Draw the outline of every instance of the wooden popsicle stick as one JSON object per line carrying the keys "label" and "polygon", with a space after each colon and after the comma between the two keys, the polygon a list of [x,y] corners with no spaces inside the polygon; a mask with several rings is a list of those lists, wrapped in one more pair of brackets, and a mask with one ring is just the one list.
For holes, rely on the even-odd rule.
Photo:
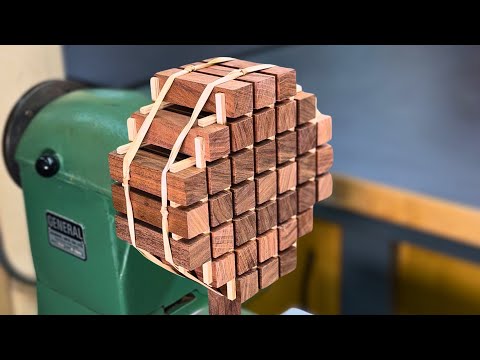
{"label": "wooden popsicle stick", "polygon": [[160,91],[160,84],[159,79],[155,77],[151,77],[150,82],[151,98],[153,102],[155,102],[157,98]]}
{"label": "wooden popsicle stick", "polygon": [[212,261],[208,261],[202,265],[202,278],[204,283],[208,285],[210,285],[213,281],[212,272],[213,274],[212,267]]}
{"label": "wooden popsicle stick", "polygon": [[181,171],[196,165],[196,158],[194,157],[189,157],[187,158],[182,160],[174,163],[170,166],[170,172],[175,173],[177,173]]}
{"label": "wooden popsicle stick", "polygon": [[198,126],[203,127],[205,127],[213,124],[218,123],[216,114],[212,114],[212,115],[207,116],[198,120]]}
{"label": "wooden popsicle stick", "polygon": [[[172,233],[172,239],[175,240],[179,240],[183,238],[179,235],[174,233]],[[174,208],[176,208],[180,206],[181,205],[172,201],[170,201],[170,206]]]}
{"label": "wooden popsicle stick", "polygon": [[137,134],[137,131],[135,123],[135,119],[131,117],[130,116],[127,120],[127,127],[128,139],[129,141],[133,141],[135,138]]}
{"label": "wooden popsicle stick", "polygon": [[296,84],[296,91],[297,93],[302,91],[303,89],[301,85],[300,84]]}
{"label": "wooden popsicle stick", "polygon": [[216,113],[217,123],[221,125],[225,125],[226,123],[226,119],[225,94],[223,93],[217,93],[215,95]]}
{"label": "wooden popsicle stick", "polygon": [[[152,104],[146,105],[141,107],[139,111],[140,113],[145,115],[149,114],[153,106],[153,102]],[[159,110],[164,109],[174,104],[167,102],[163,101],[161,105],[160,104]]]}
{"label": "wooden popsicle stick", "polygon": [[201,169],[206,168],[205,151],[205,141],[203,137],[196,137],[195,140],[195,151],[196,167]]}
{"label": "wooden popsicle stick", "polygon": [[236,299],[236,280],[235,278],[227,282],[227,298],[232,301]]}

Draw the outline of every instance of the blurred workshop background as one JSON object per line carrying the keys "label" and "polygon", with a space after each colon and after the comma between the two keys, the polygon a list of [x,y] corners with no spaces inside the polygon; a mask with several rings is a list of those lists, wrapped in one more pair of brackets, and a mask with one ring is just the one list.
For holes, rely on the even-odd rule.
{"label": "blurred workshop background", "polygon": [[[3,131],[7,116],[20,96],[31,87],[43,80],[67,78],[95,87],[144,88],[155,71],[215,56],[225,55],[296,68],[298,82],[304,90],[317,94],[319,111],[333,116],[334,178],[334,195],[316,207],[314,232],[299,240],[298,269],[245,303],[247,308],[260,314],[278,314],[293,306],[315,314],[449,314],[480,313],[480,123],[480,46],[274,46],[252,45],[227,46],[0,46],[0,76],[4,89],[0,98],[0,127]],[[7,173],[4,162],[0,160],[0,239],[0,314],[36,314],[35,273],[30,252],[22,192]]]}

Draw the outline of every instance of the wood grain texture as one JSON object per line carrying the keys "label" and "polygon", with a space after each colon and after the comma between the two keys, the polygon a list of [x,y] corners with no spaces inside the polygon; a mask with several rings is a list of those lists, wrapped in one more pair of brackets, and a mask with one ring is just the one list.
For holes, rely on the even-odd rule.
{"label": "wood grain texture", "polygon": [[299,238],[313,231],[313,208],[309,208],[309,209],[303,212],[304,213],[299,213],[297,216],[298,236]]}
{"label": "wood grain texture", "polygon": [[254,208],[256,204],[255,195],[255,185],[254,181],[247,180],[239,184],[232,186],[230,190],[231,190],[233,197],[233,204],[234,216],[238,216],[250,209]]}
{"label": "wood grain texture", "polygon": [[[130,169],[130,186],[152,194],[157,196],[161,196],[161,174],[166,164],[168,158],[159,154],[154,154],[144,150],[139,150],[131,164]],[[207,188],[205,170],[192,167],[176,173],[167,173],[167,179],[168,199],[173,201],[182,205],[190,205],[206,197],[206,190]],[[109,154],[109,163],[110,175],[112,179],[119,182],[123,182],[123,161],[124,155],[119,155],[114,151]]]}
{"label": "wood grain texture", "polygon": [[282,277],[292,272],[296,269],[297,261],[297,249],[295,246],[291,246],[291,247],[279,253],[279,265],[280,277]]}
{"label": "wood grain texture", "polygon": [[[215,93],[225,93],[226,113],[227,117],[235,118],[253,111],[253,84],[235,80],[231,80],[215,87],[212,92],[205,105],[203,110],[214,113],[216,109],[215,106]],[[210,83],[218,79],[214,76],[195,72],[190,73],[176,78],[165,98],[165,101],[191,108],[194,108],[206,86]],[[160,89],[163,86],[168,77],[181,69],[170,69],[154,74],[159,80]]]}
{"label": "wood grain texture", "polygon": [[271,258],[278,255],[278,246],[277,229],[271,229],[263,234],[258,236],[257,237],[258,263],[262,263]]}
{"label": "wood grain texture", "polygon": [[[173,261],[178,265],[183,267],[189,271],[193,270],[211,259],[210,250],[210,240],[207,234],[202,234],[192,239],[181,239],[177,241],[170,239]],[[165,261],[163,243],[163,238],[161,229],[152,226],[146,223],[136,220],[135,223],[135,229],[136,243],[138,248],[145,250]],[[127,218],[123,215],[117,214],[115,217],[117,237],[131,244]]]}
{"label": "wood grain texture", "polygon": [[242,116],[236,119],[228,119],[227,125],[229,126],[230,131],[231,151],[235,152],[243,149],[253,144],[254,142],[254,137],[253,118],[250,116]]}
{"label": "wood grain texture", "polygon": [[278,280],[279,276],[279,261],[278,257],[274,257],[258,265],[257,270],[258,268],[259,288],[264,289]]}
{"label": "wood grain texture", "polygon": [[277,134],[281,133],[287,130],[295,127],[296,123],[296,105],[295,101],[291,100],[286,100],[281,102],[280,102],[275,105],[276,115],[276,128]]}
{"label": "wood grain texture", "polygon": [[331,140],[332,138],[332,120],[331,116],[322,114],[318,116],[317,117],[317,146],[325,144]]}
{"label": "wood grain texture", "polygon": [[257,266],[257,243],[255,240],[251,240],[238,247],[234,249],[236,264],[236,269],[237,275],[243,274]]}
{"label": "wood grain texture", "polygon": [[209,315],[241,315],[241,299],[237,297],[234,301],[229,300],[226,296],[217,294],[209,290],[208,295]]}
{"label": "wood grain texture", "polygon": [[288,162],[278,166],[276,170],[277,172],[277,194],[281,194],[293,188],[297,185],[297,163],[294,161]]}
{"label": "wood grain texture", "polygon": [[326,199],[332,195],[333,189],[333,181],[332,176],[330,173],[326,173],[316,178],[316,201],[318,202]]}
{"label": "wood grain texture", "polygon": [[297,157],[297,136],[296,131],[286,131],[276,136],[277,163],[278,164],[282,164],[291,159]]}
{"label": "wood grain texture", "polygon": [[[206,127],[193,127],[188,133],[180,150],[181,153],[191,156],[195,156],[195,138],[198,136],[203,137],[205,142],[205,159],[208,161],[213,161],[230,154],[230,138],[228,126],[224,125],[213,124]],[[190,116],[185,115],[166,110],[159,110],[156,115],[145,137],[144,142],[150,144],[159,146],[167,149],[171,149],[179,135],[189,120]],[[138,112],[131,115],[135,120],[136,130],[138,131],[146,117]]]}
{"label": "wood grain texture", "polygon": [[257,232],[256,229],[256,211],[249,211],[233,219],[234,230],[235,246],[240,246],[250,240],[256,237]]}
{"label": "wood grain texture", "polygon": [[317,168],[316,165],[316,153],[308,152],[296,158],[297,166],[297,184],[302,184],[311,179],[315,177]]}
{"label": "wood grain texture", "polygon": [[259,174],[272,168],[275,168],[276,164],[276,142],[273,140],[265,140],[261,142],[254,145],[254,153],[255,173]]}
{"label": "wood grain texture", "polygon": [[289,219],[293,216],[297,214],[297,192],[294,190],[290,190],[277,196],[277,209],[278,223],[283,223]]}
{"label": "wood grain texture", "polygon": [[296,127],[297,139],[297,154],[299,155],[303,154],[316,147],[316,140],[317,136],[316,129],[316,124],[312,123],[307,123]]}
{"label": "wood grain texture", "polygon": [[224,190],[210,197],[208,201],[209,213],[210,227],[216,227],[225,222],[233,218],[232,192]]}
{"label": "wood grain texture", "polygon": [[255,180],[256,194],[256,201],[257,205],[262,204],[276,196],[277,183],[276,185],[277,177],[275,171],[267,171],[255,177],[254,182]]}
{"label": "wood grain texture", "polygon": [[222,190],[229,188],[231,185],[231,163],[229,158],[225,158],[211,162],[207,163],[206,171],[207,179],[207,187],[209,195],[213,195],[217,193]]}
{"label": "wood grain texture", "polygon": [[296,94],[294,98],[296,102],[297,110],[297,125],[303,124],[311,120],[315,119],[316,115],[316,104],[317,102],[316,97],[314,94],[301,91]]}
{"label": "wood grain texture", "polygon": [[[175,208],[170,206],[168,207],[169,215],[168,219],[169,223],[169,231],[178,235],[184,238],[190,239],[202,233],[209,231],[209,212],[207,203],[196,203],[187,207],[181,206]],[[135,218],[160,228],[162,227],[161,204],[161,199],[152,195],[130,188],[130,197]],[[119,184],[112,184],[112,199],[115,210],[120,212],[126,214],[125,196],[123,187]]]}
{"label": "wood grain texture", "polygon": [[[276,66],[260,71],[260,73],[275,76],[276,82],[276,97],[277,101],[283,100],[295,95],[296,93],[296,73],[295,69],[288,68],[277,66]],[[259,64],[250,61],[240,60],[236,59],[228,62],[222,63],[222,65],[235,68],[244,68],[257,65]]]}
{"label": "wood grain texture", "polygon": [[298,238],[297,220],[296,218],[292,218],[287,221],[279,225],[278,226],[278,245],[279,251],[284,251],[296,242]]}
{"label": "wood grain texture", "polygon": [[258,235],[262,234],[277,225],[277,208],[276,201],[271,200],[259,206],[256,209],[257,231]]}
{"label": "wood grain texture", "polygon": [[334,159],[334,154],[333,147],[329,144],[325,144],[317,148],[316,154],[317,156],[317,164],[316,169],[317,175],[320,175],[324,173],[329,171],[333,165]]}
{"label": "wood grain texture", "polygon": [[232,182],[234,184],[238,184],[243,181],[254,176],[254,153],[252,149],[244,149],[232,154],[231,155]]}
{"label": "wood grain texture", "polygon": [[235,256],[233,252],[230,252],[212,260],[212,287],[218,288],[224,285],[229,281],[235,278],[236,271],[235,264]]}
{"label": "wood grain texture", "polygon": [[275,135],[276,133],[276,115],[275,108],[266,108],[253,112],[254,134],[254,141],[259,142]]}
{"label": "wood grain texture", "polygon": [[301,185],[297,186],[297,210],[299,213],[303,212],[309,208],[314,206],[316,199],[316,181],[309,181]]}
{"label": "wood grain texture", "polygon": [[216,227],[211,229],[211,241],[212,257],[217,258],[225,253],[233,251],[234,247],[234,238],[233,223],[229,222]]}
{"label": "wood grain texture", "polygon": [[257,269],[253,269],[240,276],[238,276],[236,280],[237,296],[240,300],[242,304],[243,303],[257,294],[259,290],[258,281],[258,273]]}

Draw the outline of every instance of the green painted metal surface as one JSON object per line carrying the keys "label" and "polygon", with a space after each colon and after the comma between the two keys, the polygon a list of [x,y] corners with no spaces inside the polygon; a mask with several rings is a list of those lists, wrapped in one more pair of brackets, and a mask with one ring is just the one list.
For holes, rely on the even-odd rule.
{"label": "green painted metal surface", "polygon": [[[95,89],[75,91],[52,102],[38,113],[25,132],[17,149],[16,158],[19,164],[28,222],[30,241],[38,283],[39,313],[159,314],[173,308],[173,304],[189,293],[196,292],[195,301],[179,306],[178,313],[206,312],[206,290],[193,282],[171,274],[146,260],[132,247],[117,239],[115,234],[114,213],[111,202],[111,181],[108,168],[108,153],[127,141],[126,120],[131,113],[150,101],[146,95],[133,91]],[[51,246],[48,240],[46,211],[53,212],[83,225],[87,257],[85,261]],[[47,149],[54,151],[60,159],[60,171],[51,178],[40,177],[35,170],[35,160]]]}

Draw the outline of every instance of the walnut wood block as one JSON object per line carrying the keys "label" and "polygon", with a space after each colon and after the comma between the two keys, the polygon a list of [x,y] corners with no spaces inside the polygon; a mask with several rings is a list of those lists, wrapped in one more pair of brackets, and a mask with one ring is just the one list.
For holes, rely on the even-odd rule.
{"label": "walnut wood block", "polygon": [[272,171],[267,171],[255,177],[254,182],[255,180],[256,192],[256,201],[257,205],[262,204],[267,201],[275,197],[277,187],[276,183],[277,179],[276,172]]}
{"label": "walnut wood block", "polygon": [[276,144],[274,140],[265,140],[261,142],[254,145],[254,149],[255,167],[255,173],[259,174],[276,166]]}
{"label": "walnut wood block", "polygon": [[302,184],[311,179],[315,177],[316,173],[316,153],[307,152],[307,153],[300,156],[296,158],[297,166],[297,184]]}
{"label": "walnut wood block", "polygon": [[291,100],[286,100],[281,102],[280,102],[275,105],[276,115],[276,129],[277,133],[281,133],[296,126],[296,105],[295,101]]}
{"label": "walnut wood block", "polygon": [[282,250],[279,254],[279,265],[280,277],[282,277],[295,270],[297,262],[297,248],[293,246],[283,251]]}
{"label": "walnut wood block", "polygon": [[276,113],[274,108],[266,108],[261,110],[253,112],[254,134],[254,141],[259,142],[275,135],[276,133]]}
{"label": "walnut wood block", "polygon": [[253,269],[244,274],[236,278],[237,299],[238,297],[242,303],[246,301],[258,293],[259,289],[258,284],[258,273],[257,269]]}
{"label": "walnut wood block", "polygon": [[231,191],[222,191],[212,196],[208,199],[209,209],[210,226],[215,227],[233,218],[232,195]]}
{"label": "walnut wood block", "polygon": [[320,145],[325,144],[331,140],[332,138],[332,120],[331,116],[322,114],[323,115],[318,116],[317,119],[317,145]]}
{"label": "walnut wood block", "polygon": [[297,165],[295,161],[291,161],[293,162],[288,162],[278,166],[276,172],[277,170],[277,190],[278,194],[281,194],[296,186],[297,184]]}
{"label": "walnut wood block", "polygon": [[317,165],[316,167],[317,175],[320,175],[326,172],[328,172],[333,165],[334,157],[333,147],[329,144],[325,144],[319,147],[318,147],[316,152],[317,158]]}
{"label": "walnut wood block", "polygon": [[235,300],[231,301],[227,297],[223,295],[219,295],[209,290],[208,293],[209,315],[241,315],[241,299],[237,297]]}
{"label": "walnut wood block", "polygon": [[[244,82],[235,80],[231,80],[215,87],[212,92],[203,108],[204,111],[215,112],[215,93],[225,93],[226,116],[235,118],[253,111],[253,87],[251,83]],[[219,77],[195,72],[190,73],[176,78],[165,98],[165,101],[194,109],[202,93],[208,84],[218,79]],[[156,73],[155,75],[159,80],[160,88],[163,86],[169,76],[180,70],[175,68]]]}
{"label": "walnut wood block", "polygon": [[316,96],[313,94],[301,91],[296,94],[294,98],[296,102],[297,110],[297,125],[300,125],[316,118]]}
{"label": "walnut wood block", "polygon": [[233,184],[238,184],[243,181],[254,176],[254,153],[252,149],[244,149],[231,155],[232,181]]}
{"label": "walnut wood block", "polygon": [[232,252],[223,255],[216,259],[212,260],[212,278],[213,280],[211,285],[216,288],[220,287],[224,285],[229,281],[235,278],[236,271],[235,266],[235,256]]}
{"label": "walnut wood block", "polygon": [[236,119],[229,119],[227,123],[230,129],[231,151],[235,152],[243,149],[253,144],[254,143],[254,139],[253,118],[249,116],[242,116]]}
{"label": "walnut wood block", "polygon": [[316,124],[312,123],[308,123],[301,125],[296,128],[297,138],[297,154],[299,155],[303,154],[316,147]]}
{"label": "walnut wood block", "polygon": [[[168,206],[169,216],[168,215],[169,226],[169,231],[178,235],[184,238],[190,239],[202,233],[209,231],[209,224],[208,203],[197,203],[188,207],[182,206],[176,208]],[[162,227],[161,204],[161,199],[152,195],[130,188],[130,197],[135,218],[160,228]],[[122,213],[126,214],[125,196],[123,187],[118,184],[112,184],[112,195],[113,205],[116,210]]]}
{"label": "walnut wood block", "polygon": [[[230,139],[228,126],[224,125],[213,124],[206,127],[193,127],[188,133],[180,150],[181,153],[191,156],[195,156],[195,138],[198,136],[203,137],[205,141],[205,159],[208,161],[213,161],[230,154]],[[145,137],[144,142],[166,148],[171,150],[180,133],[188,122],[190,117],[186,115],[173,112],[166,110],[159,110],[156,115]],[[130,116],[135,119],[136,131],[138,131],[146,117],[138,112]]]}
{"label": "walnut wood block", "polygon": [[228,222],[230,223],[223,224],[217,227],[211,229],[211,243],[212,255],[214,259],[228,252],[233,251],[234,247],[234,239],[233,222]]}
{"label": "walnut wood block", "polygon": [[277,229],[271,229],[263,234],[258,236],[256,242],[257,240],[258,258],[258,262],[262,263],[278,254],[278,248]]}
{"label": "walnut wood block", "polygon": [[276,136],[277,163],[277,164],[281,164],[297,156],[297,136],[296,131],[286,131]]}
{"label": "walnut wood block", "polygon": [[279,261],[278,256],[270,259],[263,263],[258,264],[257,270],[258,268],[259,289],[263,289],[267,287],[277,281],[279,277]]}
{"label": "walnut wood block", "polygon": [[323,200],[331,196],[333,189],[333,181],[332,176],[330,173],[326,173],[316,178],[316,201],[318,202]]}
{"label": "walnut wood block", "polygon": [[246,211],[251,209],[255,207],[256,203],[255,198],[255,184],[252,180],[247,180],[239,184],[231,187],[231,191],[233,195],[233,206],[234,216],[238,216]]}
{"label": "walnut wood block", "polygon": [[215,194],[222,190],[229,188],[231,185],[231,164],[229,158],[225,158],[211,162],[207,163],[206,173],[207,177],[207,184],[208,194],[211,195]]}
{"label": "walnut wood block", "polygon": [[304,212],[297,215],[298,236],[299,238],[309,233],[313,230],[313,208],[310,208]]}
{"label": "walnut wood block", "polygon": [[[170,239],[170,243],[174,262],[178,265],[183,267],[189,271],[193,270],[211,259],[210,252],[210,241],[209,236],[204,233],[192,239],[181,239],[177,241]],[[164,260],[164,252],[162,230],[137,220],[135,222],[135,229],[136,245],[141,249],[145,250],[158,257]],[[128,226],[128,222],[126,216],[122,215],[115,215],[117,237],[131,244],[131,241]]]}
{"label": "walnut wood block", "polygon": [[290,190],[277,196],[277,209],[278,223],[282,223],[286,221],[292,217],[297,214],[297,192],[294,190]]}
{"label": "walnut wood block", "polygon": [[257,224],[257,233],[258,235],[262,234],[277,225],[277,208],[276,201],[271,200],[261,205],[256,208]]}
{"label": "walnut wood block", "polygon": [[287,221],[279,225],[278,226],[278,246],[280,252],[285,250],[296,242],[298,238],[297,222],[297,218],[292,218]]}
{"label": "walnut wood block", "polygon": [[[275,76],[276,80],[276,97],[277,101],[283,100],[295,95],[296,93],[296,73],[295,69],[288,68],[277,66],[276,66],[260,71],[260,73]],[[242,60],[237,59],[228,62],[222,63],[222,65],[235,68],[244,68],[253,66],[258,65],[258,63]]]}
{"label": "walnut wood block", "polygon": [[303,212],[314,205],[316,201],[316,185],[315,181],[309,181],[301,185],[297,186],[297,210],[299,213]]}
{"label": "walnut wood block", "polygon": [[236,264],[236,270],[238,276],[245,273],[249,270],[257,266],[257,242],[254,240],[250,240],[244,244],[234,249]]}
{"label": "walnut wood block", "polygon": [[240,246],[250,240],[256,237],[256,213],[253,211],[249,211],[233,219],[234,231],[235,246]]}
{"label": "walnut wood block", "polygon": [[[158,154],[154,154],[144,150],[139,150],[130,166],[130,186],[152,194],[157,196],[161,196],[161,174],[166,164],[168,158]],[[205,170],[192,167],[176,173],[168,172],[167,178],[168,199],[180,204],[181,205],[190,205],[206,197],[206,181]],[[109,154],[109,161],[110,175],[112,179],[119,182],[123,182],[123,161],[124,155],[119,155],[114,151]]]}

